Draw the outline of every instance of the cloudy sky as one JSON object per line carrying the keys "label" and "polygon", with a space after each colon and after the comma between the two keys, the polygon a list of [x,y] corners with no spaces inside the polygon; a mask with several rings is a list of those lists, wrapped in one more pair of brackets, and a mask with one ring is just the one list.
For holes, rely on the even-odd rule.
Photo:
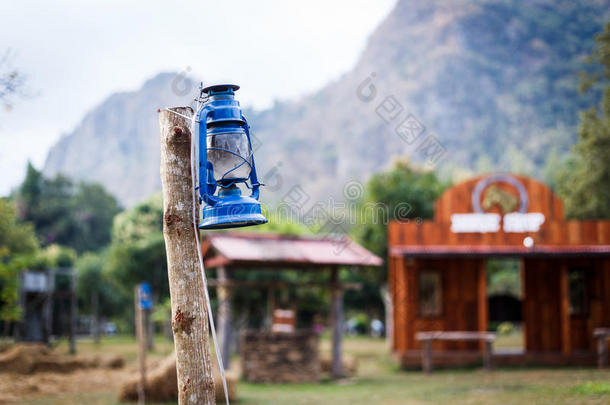
{"label": "cloudy sky", "polygon": [[10,111],[0,110],[0,195],[5,195],[22,180],[28,158],[38,167],[42,167],[48,150],[61,135],[71,131],[88,111],[113,92],[137,89],[144,81],[162,71],[184,72],[211,82],[227,80],[241,85],[240,98],[242,104],[264,109],[276,99],[294,98],[315,90],[350,69],[365,46],[367,37],[395,5],[395,0],[311,0],[298,2],[280,1],[140,1],[96,0],[90,1],[66,0],[53,2],[21,0],[0,2],[0,54],[11,48],[14,66],[27,75],[29,98],[18,101]]}

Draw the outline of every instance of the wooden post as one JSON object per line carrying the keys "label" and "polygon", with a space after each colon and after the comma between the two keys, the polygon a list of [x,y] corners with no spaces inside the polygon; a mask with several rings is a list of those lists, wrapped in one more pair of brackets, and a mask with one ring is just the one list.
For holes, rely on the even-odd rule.
{"label": "wooden post", "polygon": [[[172,325],[175,347],[179,396],[178,400],[180,405],[191,404],[215,404],[215,392],[208,335],[208,315],[204,299],[203,280],[198,258],[198,248],[195,238],[192,214],[193,209],[190,152],[191,135],[188,120],[167,110],[160,110],[159,115],[161,134],[161,175],[164,205],[164,217],[163,230],[167,255],[168,273],[172,312]],[[183,115],[191,116],[194,112],[188,107],[177,107],[171,109]]]}
{"label": "wooden post", "polygon": [[432,341],[431,339],[428,339],[424,340],[424,349],[422,352],[422,363],[423,371],[428,374],[431,373],[432,369],[432,351],[431,344],[432,346]]}
{"label": "wooden post", "polygon": [[[479,261],[477,287],[478,328],[479,332],[487,332],[488,320],[488,305],[486,289],[486,260],[480,259]],[[480,341],[479,344],[480,350],[484,352],[484,357],[488,356],[487,350],[488,352],[489,347],[486,342]]]}
{"label": "wooden post", "polygon": [[99,295],[98,291],[94,291],[92,295],[93,321],[93,336],[95,345],[100,343],[100,328],[99,305]]}
{"label": "wooden post", "polygon": [[608,364],[607,340],[610,336],[610,328],[600,328],[594,330],[594,336],[597,340],[597,356],[598,366],[600,369],[605,368]]}
{"label": "wooden post", "polygon": [[54,273],[53,269],[49,269],[46,271],[47,283],[47,287],[43,310],[44,312],[44,318],[45,341],[49,346],[51,345],[52,325],[52,311],[53,303],[54,281]]}
{"label": "wooden post", "polygon": [[491,340],[485,340],[485,345],[484,362],[484,366],[486,370],[491,371],[493,368],[493,357],[492,359],[493,351],[493,341]]}
{"label": "wooden post", "polygon": [[140,287],[136,286],[134,290],[134,300],[135,322],[136,335],[138,346],[138,354],[140,378],[137,389],[138,393],[138,404],[145,404],[146,372],[146,329],[144,324],[143,313],[140,303]]}
{"label": "wooden post", "polygon": [[77,305],[76,298],[76,274],[74,269],[71,269],[69,273],[70,278],[71,282],[70,301],[70,323],[69,334],[70,332],[69,341],[69,354],[76,354],[76,344],[75,340],[76,330]]}
{"label": "wooden post", "polygon": [[380,289],[380,295],[382,299],[384,305],[385,313],[385,330],[386,342],[388,349],[393,350],[393,338],[394,334],[393,321],[394,314],[393,313],[393,298],[388,284],[384,284]]}
{"label": "wooden post", "polygon": [[154,350],[154,325],[152,321],[152,309],[143,309],[143,318],[144,324],[146,331],[146,348],[150,351]]}
{"label": "wooden post", "polygon": [[518,262],[519,264],[519,275],[521,291],[521,300],[522,326],[523,346],[524,352],[528,352],[529,347],[528,340],[528,331],[527,324],[528,326],[527,312],[529,312],[525,310],[528,304],[526,285],[526,270],[524,258],[520,258]]}
{"label": "wooden post", "polygon": [[273,321],[273,312],[275,308],[275,288],[271,285],[267,290],[267,303],[265,319],[265,327],[268,331],[272,329]]}
{"label": "wooden post", "polygon": [[331,298],[332,302],[331,313],[333,330],[332,331],[332,363],[331,374],[333,378],[340,378],[344,376],[342,360],[342,339],[343,309],[342,292],[339,284],[337,267],[333,267],[331,271]]}
{"label": "wooden post", "polygon": [[227,286],[222,286],[228,279],[226,269],[222,266],[217,269],[217,278],[220,283],[217,289],[219,306],[218,311],[218,323],[219,339],[221,347],[221,354],[225,368],[225,369],[229,369],[230,365],[230,358],[231,352],[230,348],[231,338],[231,296],[232,290]]}
{"label": "wooden post", "polygon": [[560,317],[561,339],[562,354],[566,356],[571,354],[571,329],[570,325],[569,300],[569,285],[567,264],[563,263],[560,269]]}

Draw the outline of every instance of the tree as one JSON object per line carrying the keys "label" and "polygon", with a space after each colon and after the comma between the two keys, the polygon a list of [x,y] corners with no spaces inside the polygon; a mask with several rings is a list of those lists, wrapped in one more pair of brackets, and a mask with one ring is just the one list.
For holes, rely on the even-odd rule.
{"label": "tree", "polygon": [[32,224],[19,222],[15,208],[11,201],[3,198],[0,201],[0,261],[5,258],[20,254],[29,254],[33,253],[37,250],[38,245]]}
{"label": "tree", "polygon": [[72,247],[78,252],[99,250],[110,242],[110,235],[113,218],[119,211],[118,203],[114,197],[106,191],[101,185],[82,182],[75,184],[69,179],[63,176],[59,175],[52,179],[44,178],[40,172],[28,163],[26,176],[16,195],[16,199],[20,218],[33,223],[40,241],[44,245],[56,243]]}
{"label": "tree", "polygon": [[32,263],[38,250],[38,246],[32,224],[19,223],[13,203],[3,197],[0,201],[0,318],[4,323],[4,333],[8,333],[9,324],[20,319],[21,314],[18,305],[18,277],[19,271]]}
{"label": "tree", "polygon": [[429,219],[433,217],[434,209],[434,203],[447,185],[440,181],[434,172],[415,169],[406,162],[398,162],[391,171],[376,174],[369,180],[363,197],[358,203],[359,225],[353,229],[353,236],[366,247],[383,258],[387,257],[387,225],[390,220],[398,219],[403,220],[409,219],[414,220]]}
{"label": "tree", "polygon": [[75,266],[77,270],[77,292],[79,303],[79,307],[83,312],[92,314],[95,320],[94,335],[97,341],[99,338],[101,316],[112,316],[120,313],[124,306],[128,304],[130,298],[120,293],[107,271],[105,271],[107,260],[107,252],[103,251],[98,253],[88,252],[79,257]]}
{"label": "tree", "polygon": [[589,57],[589,61],[598,67],[598,71],[592,74],[583,74],[582,89],[585,93],[595,87],[603,86],[603,96],[599,110],[594,106],[581,114],[577,144],[573,148],[573,153],[559,177],[559,193],[564,199],[567,216],[579,219],[605,219],[610,218],[610,72],[610,23],[607,23],[603,33],[596,36],[597,47]]}
{"label": "tree", "polygon": [[115,217],[112,229],[112,237],[108,255],[108,270],[112,278],[116,280],[118,284],[122,286],[125,294],[131,296],[133,285],[146,280],[150,283],[154,293],[159,297],[165,297],[169,296],[165,247],[162,231],[163,217],[163,204],[161,195],[155,195],[134,207],[119,214]]}
{"label": "tree", "polygon": [[72,200],[73,211],[72,213],[78,225],[78,237],[72,239],[70,246],[74,247],[78,252],[89,251],[95,251],[107,245],[111,239],[111,230],[114,217],[120,210],[117,201],[114,196],[108,193],[102,185],[82,182],[78,186],[76,192]]}
{"label": "tree", "polygon": [[12,66],[12,60],[13,54],[9,48],[0,59],[0,103],[4,104],[6,110],[12,108],[14,96],[23,96],[23,90],[25,83],[25,76]]}

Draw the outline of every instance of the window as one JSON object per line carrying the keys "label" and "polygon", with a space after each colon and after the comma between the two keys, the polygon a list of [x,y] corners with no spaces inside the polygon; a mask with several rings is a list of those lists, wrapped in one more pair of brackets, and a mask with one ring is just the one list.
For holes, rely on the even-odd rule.
{"label": "window", "polygon": [[437,271],[426,270],[419,272],[418,280],[418,305],[420,317],[434,317],[442,315],[442,280],[441,273]]}
{"label": "window", "polygon": [[586,315],[588,312],[588,305],[586,279],[586,272],[582,269],[571,269],[568,274],[570,309],[570,315]]}

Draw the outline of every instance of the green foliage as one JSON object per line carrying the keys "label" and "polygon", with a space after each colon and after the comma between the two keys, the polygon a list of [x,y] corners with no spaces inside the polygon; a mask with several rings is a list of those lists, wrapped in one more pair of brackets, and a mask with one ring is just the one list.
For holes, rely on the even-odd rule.
{"label": "green foliage", "polygon": [[41,257],[44,262],[47,266],[54,267],[62,267],[66,268],[68,267],[72,267],[76,261],[77,255],[74,249],[68,247],[55,244],[53,244],[44,248],[41,252]]}
{"label": "green foliage", "polygon": [[276,233],[282,235],[295,235],[300,236],[313,234],[312,230],[303,224],[287,216],[280,210],[275,210],[267,207],[263,207],[263,213],[268,220],[267,223],[259,226],[237,229],[234,231],[255,232],[259,232]]}
{"label": "green foliage", "polygon": [[6,256],[23,253],[31,253],[36,252],[38,245],[32,224],[22,223],[18,220],[15,208],[11,201],[3,198],[0,201],[0,260]]}
{"label": "green foliage", "polygon": [[19,275],[21,271],[26,269],[41,270],[45,269],[48,265],[48,259],[43,252],[37,251],[33,253],[15,255],[10,257],[6,257],[0,261],[0,320],[7,322],[18,321],[21,317],[21,310],[18,304],[19,293],[18,286]]}
{"label": "green foliage", "polygon": [[0,261],[0,320],[7,322],[18,321],[21,317],[21,312],[18,303],[18,276],[21,269],[20,265],[17,261],[7,262]]}
{"label": "green foliage", "polygon": [[564,159],[561,158],[556,148],[552,148],[549,153],[545,162],[542,175],[544,183],[553,189],[556,190],[559,184],[559,179],[564,166]]}
{"label": "green foliage", "polygon": [[578,143],[573,147],[573,156],[567,161],[565,170],[559,178],[559,193],[564,199],[567,216],[578,219],[610,219],[610,69],[610,23],[608,23],[603,33],[596,36],[597,46],[588,60],[592,63],[596,63],[601,69],[601,74],[584,75],[583,82],[583,89],[587,91],[598,86],[603,86],[603,97],[599,111],[597,107],[592,107],[581,114]]}
{"label": "green foliage", "polygon": [[361,334],[365,334],[369,328],[370,318],[367,314],[363,313],[358,313],[352,317],[353,321],[355,321],[355,325],[354,325],[357,333]]}
{"label": "green foliage", "polygon": [[131,296],[133,286],[143,281],[148,281],[151,285],[153,292],[162,298],[169,295],[165,246],[162,232],[163,220],[163,207],[161,195],[156,195],[130,209],[119,214],[115,218],[112,229],[112,240],[108,254],[108,273],[117,283],[126,295]]}
{"label": "green foliage", "polygon": [[108,316],[119,314],[128,300],[114,284],[108,273],[104,271],[107,260],[107,253],[103,251],[99,253],[93,253],[89,252],[82,255],[77,261],[75,266],[77,270],[77,292],[79,303],[79,308],[86,312],[93,313],[95,304],[94,301],[97,297],[98,303],[98,309],[99,313]]}
{"label": "green foliage", "polygon": [[589,395],[599,395],[601,396],[610,395],[610,383],[602,381],[588,381],[584,383],[573,387],[572,387],[571,391],[578,394]]}
{"label": "green foliage", "polygon": [[383,258],[387,257],[387,225],[390,220],[399,219],[397,220],[429,219],[433,217],[435,202],[447,185],[438,179],[434,172],[417,170],[405,162],[398,162],[391,171],[373,175],[367,185],[364,196],[358,203],[358,225],[353,230],[353,236],[366,247]]}
{"label": "green foliage", "polygon": [[110,231],[113,218],[119,211],[118,203],[114,197],[105,191],[101,185],[84,183],[75,184],[67,178],[60,175],[53,179],[47,179],[29,163],[26,177],[16,195],[19,217],[23,220],[32,222],[40,241],[44,245],[55,243],[72,247],[79,252],[97,250],[106,245],[110,240]]}
{"label": "green foliage", "polygon": [[521,283],[519,271],[519,261],[514,259],[491,259],[487,261],[487,292],[488,296],[495,295],[511,295],[516,298],[521,298],[522,294]]}
{"label": "green foliage", "polygon": [[507,335],[511,334],[514,330],[514,325],[510,322],[503,322],[499,324],[497,328],[497,332],[501,335]]}
{"label": "green foliage", "polygon": [[152,321],[158,323],[163,323],[169,321],[171,318],[171,301],[169,297],[168,297],[154,307],[154,311],[151,316]]}
{"label": "green foliage", "polygon": [[38,250],[38,244],[31,224],[22,223],[18,221],[15,208],[10,200],[0,198],[0,320],[8,322],[19,320],[21,315],[18,305],[18,277],[20,270],[30,266],[40,266],[40,259],[37,254]]}

